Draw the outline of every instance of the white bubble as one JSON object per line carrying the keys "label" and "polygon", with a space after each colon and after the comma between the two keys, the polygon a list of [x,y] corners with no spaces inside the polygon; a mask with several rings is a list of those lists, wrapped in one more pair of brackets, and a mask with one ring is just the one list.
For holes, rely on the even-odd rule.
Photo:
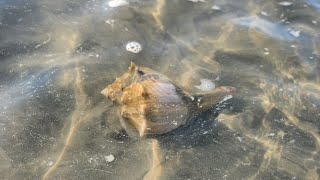
{"label": "white bubble", "polygon": [[142,47],[140,43],[133,41],[132,42],[128,42],[126,46],[126,50],[133,53],[140,53],[138,52],[142,51]]}
{"label": "white bubble", "polygon": [[194,86],[197,88],[203,91],[210,91],[214,89],[215,87],[215,85],[211,80],[207,79],[201,79],[200,82],[201,80],[201,84],[198,86]]}
{"label": "white bubble", "polygon": [[215,5],[214,4],[211,8],[211,9],[216,10],[221,10],[221,8],[219,6]]}
{"label": "white bubble", "polygon": [[300,35],[300,32],[302,31],[296,30],[289,30],[289,32],[292,36],[297,37],[301,36]]}
{"label": "white bubble", "polygon": [[108,6],[111,7],[118,7],[130,4],[126,1],[124,0],[112,0],[108,2]]}

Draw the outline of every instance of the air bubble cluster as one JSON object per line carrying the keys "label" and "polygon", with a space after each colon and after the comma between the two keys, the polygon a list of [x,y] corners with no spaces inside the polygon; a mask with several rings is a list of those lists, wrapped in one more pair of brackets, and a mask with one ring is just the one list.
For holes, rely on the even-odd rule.
{"label": "air bubble cluster", "polygon": [[133,41],[132,42],[128,42],[126,46],[126,50],[133,53],[140,53],[138,52],[142,51],[142,47],[140,43]]}

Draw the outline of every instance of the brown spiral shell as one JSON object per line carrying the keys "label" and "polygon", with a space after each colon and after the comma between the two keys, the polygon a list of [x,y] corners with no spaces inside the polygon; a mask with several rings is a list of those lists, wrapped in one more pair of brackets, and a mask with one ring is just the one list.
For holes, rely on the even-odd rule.
{"label": "brown spiral shell", "polygon": [[234,88],[230,87],[221,88],[210,96],[194,96],[201,99],[196,101],[193,96],[190,96],[168,78],[161,74],[148,68],[142,67],[138,67],[134,64],[132,62],[127,72],[121,77],[116,79],[114,83],[106,87],[101,93],[108,97],[120,107],[121,123],[127,132],[138,132],[140,137],[151,134],[162,134],[170,131],[186,123],[195,110],[201,110],[200,104],[208,106],[213,104],[206,102],[202,104],[201,100],[202,99],[206,101],[211,100],[214,104],[221,100],[222,95],[227,95],[233,92]]}

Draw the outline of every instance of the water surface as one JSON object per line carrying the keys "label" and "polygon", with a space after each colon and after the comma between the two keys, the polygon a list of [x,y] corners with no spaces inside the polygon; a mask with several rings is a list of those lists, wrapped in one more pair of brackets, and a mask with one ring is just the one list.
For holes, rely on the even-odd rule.
{"label": "water surface", "polygon": [[[3,179],[319,179],[320,167],[320,21],[319,2],[315,0],[275,1],[235,0],[231,1],[215,0],[192,1],[184,0],[164,0],[124,1],[90,0],[0,0],[0,174]],[[131,61],[141,66],[149,67],[162,73],[191,93],[201,93],[199,87],[204,80],[211,80],[215,86],[233,86],[237,88],[237,94],[227,104],[219,115],[215,111],[204,113],[188,126],[155,138],[138,138],[128,137],[121,127],[116,107],[99,92],[125,72]],[[139,42],[144,49],[136,54],[126,51],[126,44],[131,41]]]}

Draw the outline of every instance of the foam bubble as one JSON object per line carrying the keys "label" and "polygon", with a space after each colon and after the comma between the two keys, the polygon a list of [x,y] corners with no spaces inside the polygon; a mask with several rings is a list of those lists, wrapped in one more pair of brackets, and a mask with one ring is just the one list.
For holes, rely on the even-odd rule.
{"label": "foam bubble", "polygon": [[133,41],[132,42],[128,42],[126,46],[126,50],[133,53],[140,53],[138,52],[142,51],[142,47],[140,43]]}
{"label": "foam bubble", "polygon": [[215,85],[211,80],[207,79],[201,79],[200,82],[201,80],[201,84],[198,86],[194,86],[197,88],[203,91],[212,91],[215,87]]}

